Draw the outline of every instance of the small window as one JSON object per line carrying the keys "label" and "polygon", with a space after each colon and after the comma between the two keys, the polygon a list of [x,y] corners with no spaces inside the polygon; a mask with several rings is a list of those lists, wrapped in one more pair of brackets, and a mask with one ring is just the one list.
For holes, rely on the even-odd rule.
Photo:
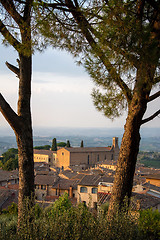
{"label": "small window", "polygon": [[64,155],[64,152],[62,152],[62,155]]}
{"label": "small window", "polygon": [[92,194],[97,194],[97,188],[92,188]]}
{"label": "small window", "polygon": [[88,156],[88,166],[89,164],[89,154]]}
{"label": "small window", "polygon": [[113,153],[111,156],[111,160],[113,160]]}
{"label": "small window", "polygon": [[83,205],[86,206],[86,201],[83,201]]}
{"label": "small window", "polygon": [[87,193],[87,188],[85,187],[80,187],[80,192],[83,193]]}
{"label": "small window", "polygon": [[45,185],[41,185],[41,189],[46,190],[46,186]]}

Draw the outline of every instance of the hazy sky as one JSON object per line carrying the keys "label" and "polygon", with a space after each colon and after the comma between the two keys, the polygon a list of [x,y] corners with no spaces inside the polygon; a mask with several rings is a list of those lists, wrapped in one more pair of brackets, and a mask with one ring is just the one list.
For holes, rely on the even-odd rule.
{"label": "hazy sky", "polygon": [[[91,92],[94,85],[92,81],[82,67],[76,66],[72,57],[67,53],[49,49],[42,53],[37,52],[33,58],[33,70],[32,93],[32,110],[33,126],[36,127],[103,127],[107,128],[112,127],[123,127],[125,123],[125,116],[116,120],[112,121],[104,117],[102,113],[97,111],[92,103]],[[12,48],[0,46],[0,91],[12,107],[16,110],[18,90],[18,79],[5,65],[5,61],[16,65],[17,54]],[[157,100],[150,104],[148,117],[152,113],[157,110],[160,104],[160,100]],[[145,127],[160,127],[160,118],[157,118],[149,123],[145,124]],[[8,125],[1,114],[0,117],[0,127],[5,127]]]}

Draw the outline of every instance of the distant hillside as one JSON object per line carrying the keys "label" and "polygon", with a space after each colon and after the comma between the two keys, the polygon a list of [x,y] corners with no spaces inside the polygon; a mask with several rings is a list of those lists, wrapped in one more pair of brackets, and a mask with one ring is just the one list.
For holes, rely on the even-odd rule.
{"label": "distant hillside", "polygon": [[138,162],[141,162],[139,163],[144,164],[144,166],[148,167],[152,167],[160,169],[160,152],[146,152],[140,151],[138,155]]}
{"label": "distant hillside", "polygon": [[[84,142],[84,146],[89,147],[102,147],[112,145],[112,137],[119,137],[119,146],[123,135],[123,128],[35,128],[33,132],[34,132],[34,146],[51,145],[52,139],[56,137],[58,142],[65,142],[69,140],[72,146],[75,147],[79,147],[82,139]],[[141,128],[141,136],[140,151],[149,151],[160,152],[160,128]],[[17,148],[15,137],[10,129],[6,129],[0,128],[0,155],[8,149],[14,147],[12,148]]]}
{"label": "distant hillside", "polygon": [[[72,147],[79,147],[81,143],[82,139],[84,143],[84,147],[100,147],[111,146],[112,144],[112,137],[96,136],[91,137],[85,136],[74,136],[70,135],[66,136],[57,136],[55,135],[51,137],[37,137],[39,136],[34,137],[34,146],[36,146],[51,145],[52,141],[52,140],[55,136],[57,140],[57,142],[66,142],[68,139],[70,142]],[[160,137],[150,137],[146,138],[142,138],[141,140],[140,147],[140,151],[150,152],[151,151],[156,152],[160,152]],[[15,137],[0,137],[0,155],[4,152],[5,152],[10,148],[16,148],[17,146]],[[119,136],[119,147],[121,142],[122,136]],[[115,136],[117,135],[112,135]]]}

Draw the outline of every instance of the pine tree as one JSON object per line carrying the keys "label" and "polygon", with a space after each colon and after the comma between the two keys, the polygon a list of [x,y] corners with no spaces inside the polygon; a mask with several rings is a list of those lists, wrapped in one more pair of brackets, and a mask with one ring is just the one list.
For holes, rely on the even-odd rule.
{"label": "pine tree", "polygon": [[71,147],[70,142],[68,139],[67,142],[66,147],[69,148]]}
{"label": "pine tree", "polygon": [[84,147],[83,140],[81,142],[81,148],[83,148]]}
{"label": "pine tree", "polygon": [[52,146],[51,150],[53,151],[57,151],[57,142],[55,137],[52,141]]}
{"label": "pine tree", "polygon": [[[125,128],[120,150],[116,174],[110,202],[109,213],[115,210],[114,203],[119,206],[119,211],[123,205],[125,197],[130,199],[132,191],[133,181],[136,163],[140,142],[140,129],[142,125],[150,121],[160,114],[160,110],[158,106],[157,110],[148,118],[144,118],[150,102],[160,97],[160,90],[152,95],[152,89],[156,87],[160,81],[159,61],[160,55],[160,6],[159,1],[140,0],[134,1],[117,0],[101,1],[76,1],[72,0],[62,1],[58,1],[54,2],[50,1],[48,8],[52,9],[52,15],[50,14],[49,20],[43,21],[42,32],[49,37],[52,44],[61,48],[65,48],[72,53],[74,57],[81,57],[78,62],[83,64],[98,88],[93,91],[92,97],[95,105],[98,110],[103,112],[105,116],[111,119],[121,116],[126,109],[128,114],[126,119]],[[46,30],[46,25],[48,28],[48,34]],[[54,18],[58,19],[57,24]],[[70,32],[67,26],[70,26]]]}

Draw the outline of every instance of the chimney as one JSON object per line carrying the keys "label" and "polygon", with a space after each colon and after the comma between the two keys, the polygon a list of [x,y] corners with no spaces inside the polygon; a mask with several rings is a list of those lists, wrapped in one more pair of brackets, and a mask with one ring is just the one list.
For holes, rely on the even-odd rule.
{"label": "chimney", "polygon": [[58,184],[58,196],[60,196],[60,184]]}
{"label": "chimney", "polygon": [[69,197],[72,198],[73,198],[73,189],[71,185],[69,188]]}

